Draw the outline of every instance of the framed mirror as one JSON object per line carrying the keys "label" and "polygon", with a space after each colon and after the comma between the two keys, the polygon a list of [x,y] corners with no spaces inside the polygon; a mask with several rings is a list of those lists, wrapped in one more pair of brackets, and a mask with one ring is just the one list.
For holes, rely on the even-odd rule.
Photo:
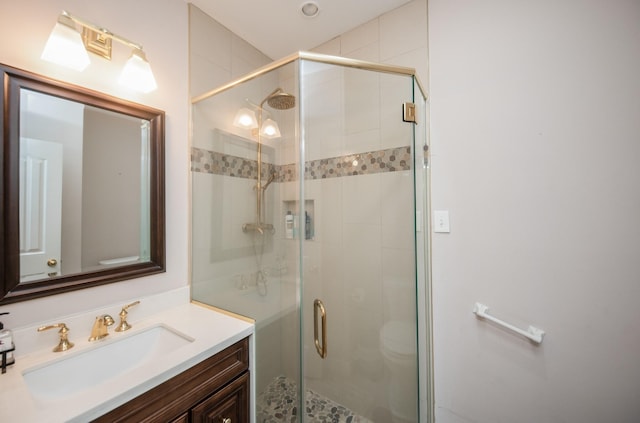
{"label": "framed mirror", "polygon": [[0,305],[149,275],[165,271],[164,138],[165,112],[0,64],[3,80],[0,92],[2,98],[0,127],[3,140],[0,179],[0,196],[2,203],[0,214]]}

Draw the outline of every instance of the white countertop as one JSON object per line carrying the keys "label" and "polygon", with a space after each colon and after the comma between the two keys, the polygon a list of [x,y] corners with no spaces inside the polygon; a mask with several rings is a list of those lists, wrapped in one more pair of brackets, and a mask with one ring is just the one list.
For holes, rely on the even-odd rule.
{"label": "white countertop", "polygon": [[[86,328],[74,331],[74,325],[66,322],[70,330],[69,338],[76,346],[65,352],[53,353],[52,349],[57,343],[57,329],[50,330],[51,334],[46,335],[47,347],[41,348],[45,332],[37,333],[34,327],[14,331],[16,364],[8,367],[5,374],[0,375],[0,422],[85,422],[97,417],[123,404],[253,333],[254,324],[190,303],[177,304],[158,312],[157,307],[149,306],[145,312],[136,313],[135,308],[129,309],[129,322],[133,327],[128,331],[121,333],[113,331],[113,325],[109,330],[110,335],[102,340],[89,342]],[[117,342],[157,325],[165,325],[190,337],[193,341],[172,351],[167,351],[165,356],[148,361],[130,371],[114,377],[103,383],[77,393],[54,399],[37,398],[32,395],[23,376],[24,372],[54,361],[71,358],[89,350]],[[103,309],[68,317],[71,322],[86,321],[90,327],[97,314],[103,313]],[[111,308],[108,313],[118,322],[117,310]],[[101,364],[116,369],[119,363],[115,361]],[[154,301],[142,299],[139,307],[144,310],[145,301]],[[31,337],[41,340],[30,341]],[[22,349],[20,342],[27,345]]]}

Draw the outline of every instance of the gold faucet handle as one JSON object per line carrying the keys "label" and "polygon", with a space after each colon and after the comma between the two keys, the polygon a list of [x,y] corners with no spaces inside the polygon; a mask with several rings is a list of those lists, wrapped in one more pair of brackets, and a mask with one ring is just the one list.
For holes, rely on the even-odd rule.
{"label": "gold faucet handle", "polygon": [[58,352],[65,351],[73,347],[75,345],[68,340],[68,334],[69,330],[65,323],[58,323],[56,324],[43,326],[38,328],[37,331],[40,332],[51,329],[55,328],[59,328],[59,332],[60,339],[59,344],[55,347],[53,349],[54,352]]}
{"label": "gold faucet handle", "polygon": [[141,301],[136,301],[132,303],[124,306],[123,306],[121,311],[119,314],[120,318],[120,322],[118,326],[116,327],[115,331],[118,332],[123,332],[130,329],[132,327],[127,321],[128,310],[129,308],[139,304],[140,302]]}

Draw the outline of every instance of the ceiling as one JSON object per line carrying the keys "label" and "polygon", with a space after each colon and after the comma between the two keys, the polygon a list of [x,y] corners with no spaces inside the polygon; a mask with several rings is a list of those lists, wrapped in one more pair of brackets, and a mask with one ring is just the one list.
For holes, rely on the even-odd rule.
{"label": "ceiling", "polygon": [[196,6],[274,60],[284,57],[301,50],[309,50],[382,14],[409,2],[411,0],[315,0],[320,10],[316,17],[310,18],[303,16],[300,10],[301,6],[307,0],[189,0]]}

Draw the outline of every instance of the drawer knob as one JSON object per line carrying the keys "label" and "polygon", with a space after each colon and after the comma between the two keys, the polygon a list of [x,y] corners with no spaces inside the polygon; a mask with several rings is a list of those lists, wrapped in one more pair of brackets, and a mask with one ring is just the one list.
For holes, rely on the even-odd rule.
{"label": "drawer knob", "polygon": [[232,422],[231,418],[223,418],[222,421],[222,423],[232,423]]}

